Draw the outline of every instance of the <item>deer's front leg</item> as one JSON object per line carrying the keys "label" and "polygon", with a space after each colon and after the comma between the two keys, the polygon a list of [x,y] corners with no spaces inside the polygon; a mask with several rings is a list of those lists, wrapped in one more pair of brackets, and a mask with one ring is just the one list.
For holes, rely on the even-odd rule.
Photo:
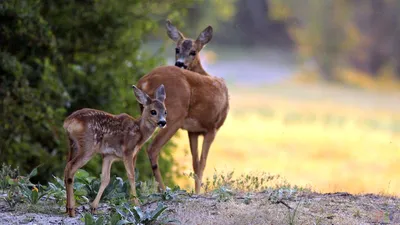
{"label": "deer's front leg", "polygon": [[127,172],[127,176],[130,184],[132,199],[135,205],[138,205],[139,203],[137,196],[136,190],[135,175],[135,167],[137,155],[137,151],[132,154],[134,155],[130,154],[124,157],[123,161]]}

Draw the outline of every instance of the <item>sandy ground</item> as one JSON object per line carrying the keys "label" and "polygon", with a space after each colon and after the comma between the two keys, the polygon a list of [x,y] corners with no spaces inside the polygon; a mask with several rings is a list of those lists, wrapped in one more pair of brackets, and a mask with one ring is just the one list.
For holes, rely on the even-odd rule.
{"label": "sandy ground", "polygon": [[[351,195],[347,193],[320,194],[316,193],[300,193],[293,197],[279,201],[271,199],[271,193],[264,193],[236,195],[227,201],[218,201],[215,196],[210,195],[190,196],[183,196],[164,203],[169,207],[163,216],[180,221],[180,223],[171,223],[174,224],[244,224],[352,224],[400,224],[400,198],[372,195]],[[10,211],[5,202],[0,201],[0,224],[84,224],[79,218],[68,218],[63,212],[64,207],[58,207],[54,204],[49,202],[42,202],[37,206],[28,206],[21,203],[14,211]],[[81,215],[88,210],[88,206],[80,206],[77,215]],[[105,214],[110,213],[106,205],[98,210]],[[155,208],[157,204],[151,203],[143,206],[143,208]]]}

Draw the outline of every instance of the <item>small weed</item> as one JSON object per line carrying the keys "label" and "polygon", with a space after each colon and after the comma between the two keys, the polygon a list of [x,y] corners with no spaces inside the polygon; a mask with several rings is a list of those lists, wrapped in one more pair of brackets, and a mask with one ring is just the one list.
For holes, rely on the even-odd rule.
{"label": "small weed", "polygon": [[222,186],[219,188],[214,190],[214,195],[216,195],[218,201],[226,202],[227,201],[231,199],[234,195],[233,191],[223,186]]}
{"label": "small weed", "polygon": [[266,173],[252,174],[243,174],[236,178],[233,177],[234,171],[229,172],[225,174],[219,172],[215,170],[212,180],[211,181],[208,177],[205,181],[205,185],[204,183],[203,187],[206,193],[207,192],[223,187],[228,188],[233,191],[253,192],[257,192],[262,191],[266,189],[271,186],[270,182],[279,178],[279,176],[270,175]]}
{"label": "small weed", "polygon": [[296,220],[296,217],[299,205],[302,203],[300,202],[298,202],[298,203],[294,209],[288,208],[288,221],[289,225],[294,225]]}
{"label": "small weed", "polygon": [[7,203],[10,208],[10,209],[14,209],[17,204],[21,202],[22,202],[22,197],[21,195],[16,188],[16,185],[15,187],[11,186],[12,187],[8,190],[7,195],[4,199],[6,203]]}
{"label": "small weed", "polygon": [[148,181],[140,182],[139,181],[138,190],[137,190],[139,198],[143,201],[144,201],[150,196],[154,194],[158,194],[158,184],[155,180],[154,178]]}
{"label": "small weed", "polygon": [[252,200],[250,196],[250,193],[247,193],[244,199],[244,203],[247,205],[251,203]]}
{"label": "small weed", "polygon": [[19,170],[18,167],[14,169],[10,166],[3,163],[0,170],[0,188],[3,192],[4,193],[6,189],[7,189],[11,186],[10,185],[8,181],[9,179],[13,179],[17,178],[19,174]]}
{"label": "small weed", "polygon": [[269,201],[270,200],[273,202],[278,202],[284,200],[289,200],[293,199],[298,191],[297,189],[291,188],[279,188],[277,189],[273,189],[269,197]]}
{"label": "small weed", "polygon": [[355,210],[354,214],[352,215],[357,218],[361,218],[360,210],[356,209],[358,210]]}
{"label": "small weed", "polygon": [[142,202],[159,201],[169,201],[178,199],[178,196],[181,195],[185,195],[189,194],[184,190],[181,190],[179,186],[176,186],[172,189],[168,187],[167,187],[165,191],[161,193],[154,193],[147,196],[142,196]]}
{"label": "small weed", "polygon": [[30,178],[37,175],[37,167],[31,171],[31,173],[27,176],[17,176],[14,180],[8,176],[6,178],[8,185],[9,189],[5,198],[5,200],[12,210],[16,205],[16,204],[22,201],[22,200],[26,200],[32,204],[36,204],[41,198],[47,194],[47,193],[43,188],[39,187],[41,189],[39,194],[39,189],[35,185],[30,182]]}
{"label": "small weed", "polygon": [[316,225],[318,225],[322,224],[323,218],[318,216],[317,215],[317,219],[316,217],[314,224]]}

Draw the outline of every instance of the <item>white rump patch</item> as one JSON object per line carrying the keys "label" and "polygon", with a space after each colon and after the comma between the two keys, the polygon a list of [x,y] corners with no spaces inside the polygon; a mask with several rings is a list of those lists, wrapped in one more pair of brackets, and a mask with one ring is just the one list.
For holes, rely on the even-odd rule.
{"label": "white rump patch", "polygon": [[146,81],[144,82],[143,82],[142,86],[142,90],[145,91],[146,90],[148,86],[148,82]]}

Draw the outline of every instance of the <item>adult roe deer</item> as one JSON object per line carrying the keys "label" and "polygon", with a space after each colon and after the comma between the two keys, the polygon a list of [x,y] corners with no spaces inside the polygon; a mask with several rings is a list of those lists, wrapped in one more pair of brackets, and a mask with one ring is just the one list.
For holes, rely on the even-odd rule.
{"label": "adult roe deer", "polygon": [[[201,65],[197,54],[201,49],[212,37],[212,28],[208,27],[200,34],[197,40],[184,39],[183,35],[167,20],[167,25],[168,35],[178,43],[176,54],[176,66],[162,66],[155,69],[148,74],[142,77],[138,82],[138,87],[151,96],[153,95],[157,86],[162,83],[165,87],[168,98],[165,102],[166,107],[169,113],[167,117],[168,127],[160,131],[149,146],[147,151],[155,178],[159,185],[160,189],[165,189],[158,165],[158,158],[161,149],[168,140],[181,128],[187,130],[191,149],[193,169],[195,174],[195,192],[199,193],[209,150],[218,130],[223,124],[227,116],[229,109],[229,101],[228,90],[223,79],[211,76],[204,71]],[[204,136],[200,160],[198,150],[198,139],[199,135]],[[190,68],[197,72],[188,71]]]}
{"label": "adult roe deer", "polygon": [[136,204],[135,166],[137,154],[141,147],[151,136],[154,132],[157,126],[164,128],[166,124],[166,116],[167,112],[164,103],[166,96],[164,87],[161,83],[155,92],[155,98],[153,99],[136,87],[132,86],[138,102],[144,106],[140,118],[136,119],[124,113],[118,115],[114,115],[98,110],[85,108],[74,112],[64,120],[64,124],[69,140],[69,148],[68,161],[64,173],[67,198],[66,210],[70,217],[75,217],[75,203],[73,189],[74,175],[78,169],[85,165],[93,156],[96,152],[102,154],[103,158],[101,178],[101,184],[98,193],[91,206],[93,214],[95,212],[101,197],[110,180],[110,170],[113,162],[118,159],[122,159],[124,163],[131,189],[131,193]]}

